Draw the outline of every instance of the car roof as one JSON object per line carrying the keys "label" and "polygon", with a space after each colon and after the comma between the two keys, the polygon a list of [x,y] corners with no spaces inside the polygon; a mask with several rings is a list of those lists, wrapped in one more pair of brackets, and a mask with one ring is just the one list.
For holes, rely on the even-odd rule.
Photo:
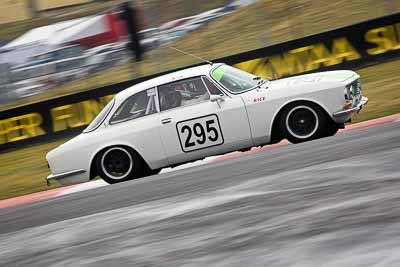
{"label": "car roof", "polygon": [[124,99],[138,92],[175,81],[197,76],[208,75],[211,70],[223,64],[219,63],[217,64],[209,64],[188,68],[178,71],[167,74],[136,84],[122,91],[116,95],[116,99]]}

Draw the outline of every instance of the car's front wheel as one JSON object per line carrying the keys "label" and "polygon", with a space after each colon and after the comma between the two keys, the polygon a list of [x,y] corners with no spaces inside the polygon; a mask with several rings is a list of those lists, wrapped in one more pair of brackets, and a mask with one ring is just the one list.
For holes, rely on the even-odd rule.
{"label": "car's front wheel", "polygon": [[97,158],[96,165],[98,173],[102,179],[108,183],[112,184],[129,180],[137,178],[142,177],[144,172],[143,160],[136,153],[130,149],[125,147],[116,146],[105,149]]}
{"label": "car's front wheel", "polygon": [[307,141],[312,140],[323,137],[328,135],[328,131],[331,127],[330,122],[327,117],[324,111],[317,105],[312,103],[306,102],[292,104],[286,107],[280,119],[280,130],[289,141],[293,143],[298,143]]}

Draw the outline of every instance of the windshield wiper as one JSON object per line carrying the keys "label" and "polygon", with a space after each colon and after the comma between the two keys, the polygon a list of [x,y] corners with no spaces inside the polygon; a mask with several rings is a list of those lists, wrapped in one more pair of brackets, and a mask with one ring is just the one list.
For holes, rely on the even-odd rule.
{"label": "windshield wiper", "polygon": [[259,86],[265,83],[267,80],[265,80],[259,76],[255,76],[257,77],[253,77],[254,82],[255,81],[258,81],[257,86]]}
{"label": "windshield wiper", "polygon": [[255,90],[253,89],[260,88],[261,90],[261,85],[262,85],[268,81],[266,80],[261,79],[256,86],[252,87],[245,91]]}

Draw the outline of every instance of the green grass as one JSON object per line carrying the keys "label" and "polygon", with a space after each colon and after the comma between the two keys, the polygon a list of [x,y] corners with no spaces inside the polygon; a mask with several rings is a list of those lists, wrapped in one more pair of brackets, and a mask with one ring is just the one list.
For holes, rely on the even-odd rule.
{"label": "green grass", "polygon": [[4,199],[36,192],[47,190],[51,188],[59,187],[54,183],[51,187],[47,187],[45,179],[49,174],[45,157],[46,153],[60,144],[66,141],[66,139],[61,139],[56,141],[34,145],[17,150],[6,152],[2,152],[0,155],[0,160],[2,165],[0,169],[0,179],[2,183],[0,190],[0,199]]}
{"label": "green grass", "polygon": [[363,94],[369,98],[369,102],[368,104],[353,121],[353,123],[395,114],[400,113],[400,78],[397,71],[400,69],[400,59],[364,68],[356,71],[361,75]]}
{"label": "green grass", "polygon": [[[0,171],[0,179],[2,182],[0,189],[0,199],[8,198],[27,194],[48,189],[44,179],[49,173],[45,159],[45,154],[53,148],[66,141],[66,139],[62,139],[56,141],[48,142],[0,154],[0,161],[2,164]],[[354,120],[353,123],[398,113],[400,113],[400,76],[396,74],[400,68],[400,60],[389,62],[364,68],[357,71],[361,76],[363,90],[363,94],[370,98],[370,102]],[[58,187],[53,183],[52,188]]]}

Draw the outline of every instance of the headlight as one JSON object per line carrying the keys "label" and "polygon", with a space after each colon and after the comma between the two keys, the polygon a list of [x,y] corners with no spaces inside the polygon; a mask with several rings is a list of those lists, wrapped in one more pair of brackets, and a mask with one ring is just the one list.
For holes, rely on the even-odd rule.
{"label": "headlight", "polygon": [[351,101],[353,99],[352,90],[352,84],[348,84],[350,85],[345,86],[344,91],[344,97],[346,101]]}
{"label": "headlight", "polygon": [[356,100],[360,98],[361,98],[361,86],[359,78],[351,83],[345,86],[344,92],[344,96],[346,101],[353,101],[354,99]]}

